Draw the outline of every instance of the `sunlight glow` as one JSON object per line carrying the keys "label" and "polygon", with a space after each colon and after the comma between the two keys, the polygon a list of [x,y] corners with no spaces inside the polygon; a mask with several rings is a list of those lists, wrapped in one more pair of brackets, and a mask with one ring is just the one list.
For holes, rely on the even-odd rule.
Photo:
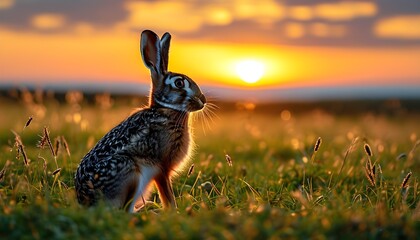
{"label": "sunlight glow", "polygon": [[[348,48],[285,46],[253,44],[223,43],[186,41],[174,37],[171,47],[169,70],[186,74],[200,84],[220,86],[251,87],[294,87],[363,84],[394,84],[396,79],[405,79],[403,83],[417,85],[420,74],[418,60],[420,47],[404,48],[384,48],[380,51],[366,48]],[[150,72],[143,64],[138,51],[139,36],[137,32],[125,33],[119,30],[117,35],[114,30],[98,32],[86,25],[84,31],[56,34],[42,34],[38,32],[15,32],[0,28],[1,41],[0,48],[0,63],[1,69],[0,82],[9,79],[23,82],[32,79],[41,82],[66,81],[70,79],[82,80],[87,79],[97,82],[111,82],[120,81],[150,84]],[[262,66],[263,70],[259,77],[247,81],[258,81],[251,84],[245,81],[241,75],[252,75],[256,73],[245,73],[248,68],[238,71],[241,62],[248,60]],[[331,31],[334,26],[326,24],[327,35]],[[256,64],[251,64],[250,69],[254,68]],[[313,30],[309,24],[308,32]],[[325,59],[320,56],[331,56]]]}
{"label": "sunlight glow", "polygon": [[253,60],[245,60],[238,62],[235,67],[236,72],[241,79],[245,82],[250,83],[254,83],[261,79],[265,72],[265,67],[263,63],[259,61]]}

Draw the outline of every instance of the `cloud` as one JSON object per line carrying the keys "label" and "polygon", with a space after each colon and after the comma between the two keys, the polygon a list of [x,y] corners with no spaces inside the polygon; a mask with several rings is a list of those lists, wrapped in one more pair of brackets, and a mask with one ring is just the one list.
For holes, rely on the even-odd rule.
{"label": "cloud", "polygon": [[231,24],[234,19],[230,11],[227,9],[221,6],[209,6],[204,10],[206,21],[209,25],[222,26]]}
{"label": "cloud", "polygon": [[328,37],[337,38],[344,37],[347,33],[347,29],[344,25],[340,24],[329,24],[318,22],[314,22],[316,23],[311,23],[309,26],[309,30],[311,35],[317,37],[325,38]]}
{"label": "cloud", "polygon": [[12,7],[13,7],[14,3],[14,0],[0,0],[0,9],[8,9]]}
{"label": "cloud", "polygon": [[284,18],[286,12],[283,4],[277,2],[272,0],[261,1],[257,0],[243,0],[245,1],[238,0],[233,1],[227,3],[231,6],[229,6],[233,11],[236,20],[249,20],[254,21],[263,25],[272,24],[281,19]]}
{"label": "cloud", "polygon": [[66,20],[63,26],[59,28],[55,28],[55,30],[65,30],[74,26],[80,23],[88,23],[98,28],[108,28],[121,21],[125,20],[127,13],[123,1],[107,0],[91,0],[87,1],[83,0],[61,1],[53,0],[31,1],[0,0],[0,26],[16,30],[46,30],[42,28],[34,28],[33,19],[37,16],[46,14],[63,16]]}
{"label": "cloud", "polygon": [[[377,12],[377,8],[374,2],[341,2],[314,4],[310,6],[309,2],[306,4],[288,6],[276,1],[240,0],[228,1],[224,2],[220,1],[211,1],[203,2],[193,1],[177,2],[165,0],[164,1],[146,2],[127,2],[126,7],[129,12],[129,26],[132,28],[150,28],[162,31],[173,31],[181,33],[190,33],[197,32],[202,34],[209,29],[208,26],[214,26],[225,27],[234,32],[233,28],[236,27],[238,22],[246,22],[249,26],[249,34],[254,34],[257,28],[263,28],[268,26],[270,30],[283,29],[282,31],[287,38],[296,39],[303,38],[310,35],[318,37],[341,37],[348,33],[346,27],[342,25],[338,26],[325,23],[318,23],[313,21],[319,20],[336,21],[346,21],[364,17],[374,16]],[[301,23],[299,21],[309,22],[311,19],[313,24]],[[296,20],[292,22],[286,21],[290,19]]]}
{"label": "cloud", "polygon": [[292,18],[292,19],[305,21],[306,20],[310,20],[314,17],[314,13],[313,8],[309,6],[305,6],[301,5],[302,6],[292,6],[288,8],[288,17]]}
{"label": "cloud", "polygon": [[35,16],[31,19],[31,23],[35,28],[45,30],[52,30],[62,28],[65,24],[65,18],[63,15],[59,14],[39,14]]}
{"label": "cloud", "polygon": [[315,1],[311,0],[206,0],[190,0],[186,1],[164,0],[155,1],[147,0],[128,0],[124,1],[106,0],[76,0],[68,1],[46,0],[39,1],[13,0],[0,0],[0,28],[4,28],[14,31],[27,31],[43,33],[62,33],[91,35],[102,32],[126,34],[133,30],[149,28],[159,32],[169,31],[181,38],[193,40],[202,39],[226,42],[259,43],[303,45],[329,45],[350,46],[402,44],[419,44],[416,29],[406,27],[409,23],[389,23],[389,20],[399,15],[415,15],[420,14],[420,1],[407,0],[407,4],[400,4],[394,0],[371,1],[367,0],[348,0],[344,1],[328,0]]}
{"label": "cloud", "polygon": [[255,0],[229,1],[223,2],[213,1],[203,2],[185,1],[179,2],[164,0],[165,1],[143,2],[130,2],[126,3],[126,8],[129,12],[128,22],[131,27],[137,28],[141,27],[150,28],[168,31],[187,32],[192,32],[197,31],[208,25],[213,26],[226,26],[235,21],[252,21],[264,26],[273,24],[284,16],[284,10],[283,5],[272,0],[261,1]]}
{"label": "cloud", "polygon": [[305,34],[305,29],[303,25],[304,24],[293,22],[291,23],[287,23],[285,26],[285,33],[288,38],[290,38],[294,39],[303,37]]}
{"label": "cloud", "polygon": [[184,32],[197,31],[203,23],[202,17],[193,9],[191,5],[185,2],[163,1],[157,1],[155,2],[131,2],[127,3],[126,7],[129,12],[129,25],[134,28],[149,28],[158,30]]}
{"label": "cloud", "polygon": [[420,40],[420,15],[413,15],[409,16],[402,15],[378,20],[374,27],[374,31],[376,35],[381,38],[406,39],[411,40]]}
{"label": "cloud", "polygon": [[356,18],[365,17],[371,17],[376,15],[378,11],[375,3],[371,2],[360,2],[342,1],[344,2],[318,4],[314,6],[314,12],[316,17],[323,19],[334,21],[338,21],[351,20]]}

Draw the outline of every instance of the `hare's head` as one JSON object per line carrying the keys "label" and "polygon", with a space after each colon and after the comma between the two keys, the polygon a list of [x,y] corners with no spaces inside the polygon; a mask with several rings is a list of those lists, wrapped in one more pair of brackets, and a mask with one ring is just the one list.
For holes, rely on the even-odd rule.
{"label": "hare's head", "polygon": [[141,39],[140,48],[143,61],[146,66],[151,71],[152,85],[150,100],[150,107],[163,107],[185,112],[197,111],[203,108],[206,103],[206,99],[197,84],[192,79],[185,75],[168,71],[168,65],[169,49],[171,37],[170,33],[165,33],[161,39],[153,32],[149,30],[144,30],[141,35]]}

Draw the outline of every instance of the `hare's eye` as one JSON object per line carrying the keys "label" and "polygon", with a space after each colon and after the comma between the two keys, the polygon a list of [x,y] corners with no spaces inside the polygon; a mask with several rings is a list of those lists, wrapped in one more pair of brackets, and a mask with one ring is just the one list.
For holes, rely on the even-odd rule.
{"label": "hare's eye", "polygon": [[185,79],[176,79],[174,83],[177,88],[184,88],[185,85],[184,80]]}

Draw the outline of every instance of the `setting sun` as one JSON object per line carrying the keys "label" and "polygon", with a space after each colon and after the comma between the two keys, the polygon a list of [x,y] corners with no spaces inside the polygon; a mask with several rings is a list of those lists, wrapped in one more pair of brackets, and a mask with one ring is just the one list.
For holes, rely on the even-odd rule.
{"label": "setting sun", "polygon": [[244,60],[239,62],[238,62],[235,67],[236,72],[238,75],[244,82],[249,83],[254,83],[258,81],[264,75],[265,71],[265,67],[263,63],[259,61],[253,60]]}

